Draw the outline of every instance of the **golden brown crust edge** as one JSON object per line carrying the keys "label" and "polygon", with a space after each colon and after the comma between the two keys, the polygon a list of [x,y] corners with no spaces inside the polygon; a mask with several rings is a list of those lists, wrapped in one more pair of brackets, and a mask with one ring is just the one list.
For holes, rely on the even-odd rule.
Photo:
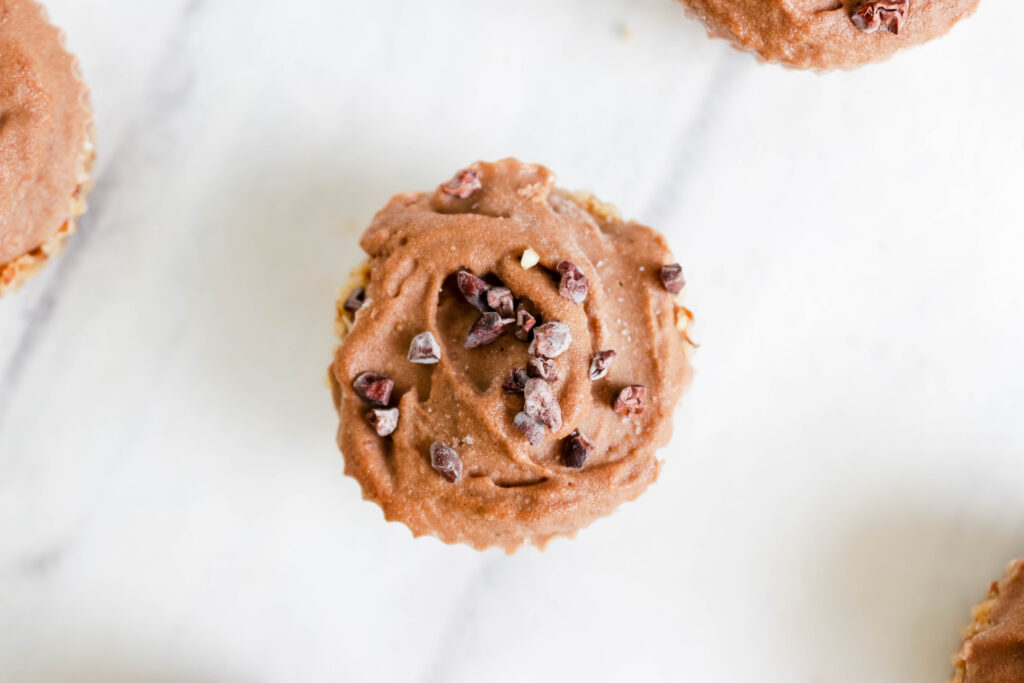
{"label": "golden brown crust edge", "polygon": [[0,297],[13,293],[32,277],[40,272],[50,259],[60,254],[66,244],[68,237],[76,231],[78,220],[87,210],[87,196],[94,184],[91,173],[95,163],[95,128],[90,125],[85,146],[79,164],[79,176],[81,180],[70,198],[68,217],[64,224],[59,227],[52,237],[43,244],[27,253],[5,264],[0,265]]}
{"label": "golden brown crust edge", "polygon": [[90,102],[90,90],[82,75],[79,59],[66,47],[66,35],[62,29],[52,24],[46,6],[39,2],[31,2],[38,12],[43,24],[55,32],[59,50],[70,59],[71,79],[79,88],[78,97],[86,116],[84,123],[83,145],[75,166],[76,185],[70,197],[66,216],[63,222],[54,221],[53,234],[37,247],[5,263],[0,263],[0,298],[17,290],[36,274],[54,257],[61,253],[69,236],[77,230],[78,219],[87,211],[87,196],[93,187],[92,171],[96,160],[95,145],[96,131],[94,118]]}
{"label": "golden brown crust edge", "polygon": [[1004,583],[1011,581],[1024,567],[1024,559],[1018,559],[1009,563],[1003,577],[991,583],[986,599],[971,609],[971,623],[962,629],[961,637],[962,643],[961,648],[951,659],[954,671],[948,683],[967,683],[967,660],[969,644],[972,639],[990,629],[993,625],[991,618],[992,612],[996,606],[1003,591]]}

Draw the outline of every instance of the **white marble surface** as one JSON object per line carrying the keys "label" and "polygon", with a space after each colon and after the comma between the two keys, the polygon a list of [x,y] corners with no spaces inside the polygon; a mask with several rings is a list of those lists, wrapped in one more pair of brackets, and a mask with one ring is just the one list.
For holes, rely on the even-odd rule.
{"label": "white marble surface", "polygon": [[[1024,179],[1024,3],[984,0],[978,15],[944,39],[876,67],[823,77],[764,66],[705,37],[670,0],[431,0],[247,0],[51,0],[52,16],[66,29],[94,91],[101,154],[91,210],[65,256],[19,294],[0,302],[0,681],[311,681],[658,681],[828,683],[943,681],[969,607],[1012,556],[1024,554],[1024,212],[1020,201]],[[662,479],[644,497],[571,540],[508,557],[412,538],[361,498],[334,445],[335,418],[322,380],[332,349],[331,318],[335,288],[360,258],[354,238],[393,192],[433,187],[468,161],[509,156],[548,163],[568,187],[586,187],[665,232],[687,270],[700,347],[697,381],[684,401]]]}

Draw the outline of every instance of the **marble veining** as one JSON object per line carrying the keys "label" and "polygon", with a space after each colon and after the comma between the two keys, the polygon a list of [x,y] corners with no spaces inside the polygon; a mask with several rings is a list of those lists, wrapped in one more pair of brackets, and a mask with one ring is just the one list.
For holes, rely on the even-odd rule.
{"label": "marble veining", "polygon": [[[1024,178],[1024,138],[1020,129],[1023,5],[991,0],[947,38],[875,67],[825,77],[768,67],[705,37],[672,0],[478,2],[110,0],[47,3],[82,62],[97,110],[99,164],[90,209],[65,253],[16,296],[0,300],[0,681],[519,681],[896,682],[945,679],[959,629],[987,582],[1024,549],[1020,407],[1024,399],[1023,212],[1015,191]],[[322,379],[331,355],[334,290],[361,259],[356,239],[377,209],[396,191],[431,188],[469,161],[512,155],[551,166],[566,188],[585,188],[666,234],[689,279],[688,303],[697,314],[696,381],[683,403],[660,481],[637,502],[544,552],[482,553],[411,536],[359,497],[332,440],[337,424]]]}

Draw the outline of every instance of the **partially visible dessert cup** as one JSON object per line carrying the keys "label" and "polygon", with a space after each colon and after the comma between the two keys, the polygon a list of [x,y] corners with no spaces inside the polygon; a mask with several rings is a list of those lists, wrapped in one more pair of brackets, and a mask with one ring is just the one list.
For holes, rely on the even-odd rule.
{"label": "partially visible dessert cup", "polygon": [[1024,679],[1024,559],[1018,559],[1010,563],[1003,577],[991,584],[987,598],[972,609],[972,622],[963,629],[961,650],[953,657],[954,673],[949,683],[1021,683]]}
{"label": "partially visible dessert cup", "polygon": [[681,0],[688,15],[700,21],[711,37],[725,39],[738,49],[752,53],[763,60],[796,68],[823,71],[854,68],[870,63],[886,60],[899,51],[930,41],[947,33],[953,26],[976,10],[980,0]]}
{"label": "partially visible dessert cup", "polygon": [[86,209],[86,197],[92,186],[92,171],[95,159],[95,132],[87,85],[82,80],[77,59],[64,48],[64,34],[49,22],[45,9],[34,0],[0,0],[0,187],[0,296],[13,292],[62,250]]}

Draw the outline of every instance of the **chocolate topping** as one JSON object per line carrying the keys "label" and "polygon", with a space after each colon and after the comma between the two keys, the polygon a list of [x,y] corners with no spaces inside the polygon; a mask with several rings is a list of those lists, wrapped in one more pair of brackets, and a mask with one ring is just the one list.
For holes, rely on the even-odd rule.
{"label": "chocolate topping", "polygon": [[678,295],[683,289],[686,283],[683,275],[682,268],[679,264],[670,264],[662,267],[660,271],[661,280],[665,288],[673,295]]}
{"label": "chocolate topping", "polygon": [[488,306],[504,318],[511,318],[515,317],[515,302],[511,290],[506,287],[493,287],[486,292],[486,299]]}
{"label": "chocolate topping", "polygon": [[516,313],[516,319],[514,336],[521,341],[529,341],[531,333],[538,320],[524,308],[520,306]]}
{"label": "chocolate topping", "polygon": [[77,189],[87,181],[87,165],[91,157],[90,133],[92,124],[87,88],[79,77],[76,59],[64,49],[61,31],[48,22],[42,6],[32,0],[0,0],[0,268],[51,240],[73,217]]}
{"label": "chocolate topping", "polygon": [[439,362],[441,357],[441,351],[440,346],[431,332],[427,331],[415,336],[410,345],[407,359],[413,363],[424,364],[435,364]]}
{"label": "chocolate topping", "polygon": [[562,422],[562,416],[560,406],[549,384],[542,379],[532,378],[526,382],[524,389],[524,410],[526,414],[542,423],[553,431],[560,429]]}
{"label": "chocolate topping", "polygon": [[528,377],[541,379],[549,383],[555,382],[559,379],[558,370],[553,360],[535,357],[528,361],[526,370]]}
{"label": "chocolate topping", "polygon": [[646,387],[638,385],[632,385],[626,387],[619,392],[613,403],[613,410],[617,413],[624,415],[638,414],[643,412],[645,407],[646,393]]}
{"label": "chocolate topping", "polygon": [[468,349],[476,348],[492,343],[505,334],[509,327],[514,325],[514,319],[504,319],[494,312],[485,312],[474,324],[467,336],[464,346]]}
{"label": "chocolate topping", "polygon": [[504,391],[511,394],[523,394],[526,382],[529,378],[528,373],[522,368],[515,368],[509,373],[502,386]]}
{"label": "chocolate topping", "polygon": [[614,350],[607,350],[596,353],[593,358],[590,367],[589,375],[590,379],[595,381],[604,378],[607,374],[611,364],[617,354]]}
{"label": "chocolate topping", "polygon": [[870,33],[880,29],[893,34],[899,34],[909,12],[910,6],[909,0],[862,0],[851,15],[851,19],[856,26],[863,31]]}
{"label": "chocolate topping", "polygon": [[365,300],[365,288],[360,286],[353,290],[346,299],[343,308],[344,310],[354,314],[356,312],[362,307]]}
{"label": "chocolate topping", "polygon": [[364,372],[353,381],[353,387],[359,396],[369,403],[384,407],[388,405],[394,385],[392,380],[381,374],[370,372]]}
{"label": "chocolate topping", "polygon": [[531,445],[535,445],[540,444],[543,440],[546,429],[543,423],[524,412],[520,412],[515,417],[513,421],[514,425],[523,433]]}
{"label": "chocolate topping", "polygon": [[430,447],[430,453],[431,465],[443,478],[449,482],[454,483],[458,482],[462,477],[463,465],[462,459],[456,451],[450,447],[440,442],[434,442]]}
{"label": "chocolate topping", "polygon": [[459,172],[446,184],[441,187],[442,192],[447,195],[462,199],[466,199],[482,187],[482,183],[480,179],[479,171],[467,169]]}
{"label": "chocolate topping", "polygon": [[489,307],[487,301],[487,293],[490,287],[485,281],[478,277],[467,271],[460,271],[457,275],[456,279],[458,288],[468,302],[482,312],[489,312]]}
{"label": "chocolate topping", "polygon": [[557,265],[556,270],[561,274],[561,278],[559,286],[559,293],[564,297],[578,304],[582,304],[586,299],[588,292],[588,280],[580,268],[574,264],[567,261],[562,261]]}
{"label": "chocolate topping", "polygon": [[375,429],[378,435],[382,437],[388,436],[394,432],[397,427],[399,416],[399,410],[396,408],[374,408],[369,411],[366,416],[368,421]]}
{"label": "chocolate topping", "polygon": [[553,321],[544,324],[534,329],[534,338],[529,348],[529,352],[536,356],[547,358],[556,358],[567,350],[572,342],[572,337],[569,327],[563,322]]}
{"label": "chocolate topping", "polygon": [[565,439],[563,446],[563,463],[567,468],[579,469],[583,468],[588,458],[596,448],[595,444],[578,430],[576,430]]}

